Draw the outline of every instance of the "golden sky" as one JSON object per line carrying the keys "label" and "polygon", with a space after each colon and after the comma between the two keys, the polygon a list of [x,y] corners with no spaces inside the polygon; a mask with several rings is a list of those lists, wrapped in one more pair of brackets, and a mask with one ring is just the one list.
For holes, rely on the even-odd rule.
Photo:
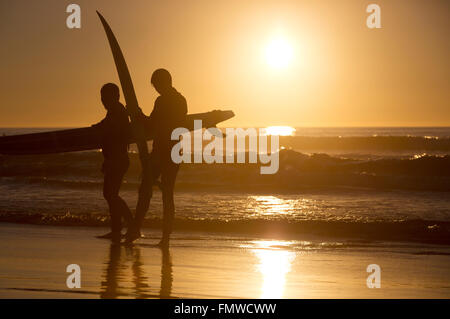
{"label": "golden sky", "polygon": [[[227,126],[260,126],[279,125],[302,126],[423,126],[450,125],[450,41],[450,0],[375,0],[371,1],[349,0],[244,1],[240,0],[213,1],[209,0],[120,1],[116,0],[44,0],[38,1],[0,0],[0,83],[1,89],[0,126],[41,126],[48,127],[85,126],[100,120],[105,114],[99,98],[100,87],[107,82],[119,82],[105,34],[95,11],[99,10],[109,22],[122,48],[132,76],[140,105],[147,114],[151,111],[156,94],[149,82],[152,71],[163,66],[172,73],[175,87],[187,98],[189,113],[204,112],[215,108],[235,110],[236,116]],[[281,41],[290,53],[290,59],[282,68],[273,67],[266,58],[268,47]],[[81,6],[81,29],[67,29],[65,6],[74,2]],[[375,2],[381,6],[381,29],[368,29],[366,25],[366,6]]]}

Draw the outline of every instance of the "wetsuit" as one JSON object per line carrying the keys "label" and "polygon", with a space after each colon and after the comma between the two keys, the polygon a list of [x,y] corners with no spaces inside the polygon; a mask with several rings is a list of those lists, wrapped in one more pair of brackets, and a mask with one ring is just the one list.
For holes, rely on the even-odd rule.
{"label": "wetsuit", "polygon": [[153,111],[145,122],[149,129],[153,130],[154,135],[152,151],[149,157],[147,172],[144,172],[136,212],[136,221],[139,229],[149,207],[150,200],[152,197],[152,186],[159,177],[161,177],[161,186],[163,201],[163,238],[167,238],[171,234],[175,210],[174,203],[174,187],[179,165],[173,162],[171,158],[171,153],[172,147],[179,142],[171,140],[171,134],[174,129],[185,125],[187,110],[187,105],[186,100],[175,88],[171,88],[170,91],[158,97],[155,102]]}
{"label": "wetsuit", "polygon": [[102,138],[102,151],[104,158],[103,169],[104,177],[103,194],[105,199],[108,203],[111,221],[111,229],[113,234],[119,234],[122,228],[122,218],[129,223],[132,221],[132,215],[130,210],[125,201],[119,195],[119,191],[125,174],[129,167],[128,148],[128,142],[131,131],[127,112],[121,102],[109,107],[106,116],[100,123],[93,125],[101,130]]}

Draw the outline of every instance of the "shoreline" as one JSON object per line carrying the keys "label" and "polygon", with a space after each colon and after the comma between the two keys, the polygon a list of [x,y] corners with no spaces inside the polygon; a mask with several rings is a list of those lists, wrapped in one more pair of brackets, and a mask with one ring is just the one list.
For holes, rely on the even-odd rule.
{"label": "shoreline", "polygon": [[[112,245],[107,241],[93,238],[105,229],[100,228],[23,225],[0,223],[0,271],[2,278],[0,285],[0,298],[450,298],[450,275],[447,267],[450,260],[450,248],[430,245],[412,246],[401,243],[385,243],[380,246],[361,246],[345,247],[331,241],[309,240],[273,240],[249,236],[243,237],[211,233],[189,232],[175,232],[170,250],[166,253],[155,247],[159,237],[159,232],[144,230],[146,237],[131,247]],[[381,289],[370,289],[366,287],[367,265],[375,263],[379,264],[382,270]],[[81,289],[66,288],[66,265],[75,263],[81,266]]]}
{"label": "shoreline", "polygon": [[[274,219],[219,220],[215,219],[201,219],[175,218],[174,225],[174,231],[178,232],[201,233],[208,233],[226,236],[239,236],[268,238],[286,240],[301,240],[305,238],[313,238],[326,241],[359,242],[373,243],[382,242],[403,242],[413,245],[428,244],[439,245],[443,247],[450,247],[450,240],[448,233],[450,222],[442,221],[415,219],[399,221],[356,221],[334,220],[329,221],[315,220],[309,220],[297,221]],[[37,213],[23,214],[11,213],[9,214],[0,214],[0,224],[8,224],[76,228],[100,228],[109,226],[109,216],[104,214],[92,214],[88,213],[82,214],[43,214]],[[162,228],[162,221],[160,217],[148,217],[143,224],[143,230],[157,232]]]}

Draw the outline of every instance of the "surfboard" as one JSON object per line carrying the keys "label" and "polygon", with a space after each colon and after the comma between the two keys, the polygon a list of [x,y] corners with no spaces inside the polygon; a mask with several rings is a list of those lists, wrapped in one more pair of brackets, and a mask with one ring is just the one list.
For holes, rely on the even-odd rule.
{"label": "surfboard", "polygon": [[[41,154],[83,151],[102,148],[102,133],[99,128],[93,127],[80,128],[20,135],[0,137],[0,154],[7,155],[24,155]],[[131,77],[124,57],[118,42],[111,29],[104,17],[97,11],[99,17],[106,33],[116,67],[128,111],[131,117],[132,135],[129,142],[137,144],[140,157],[143,168],[147,162],[148,149],[147,141],[153,139],[152,128],[147,126],[141,121],[134,120],[140,112]],[[233,111],[214,111],[210,112],[187,115],[184,127],[193,130],[194,126],[194,120],[202,120],[203,127],[207,128],[211,127],[234,116]]]}
{"label": "surfboard", "polygon": [[[24,155],[43,154],[93,150],[101,148],[102,142],[101,132],[98,128],[92,127],[87,127],[83,128],[79,128],[27,134],[7,136],[0,137],[0,154],[5,155]],[[190,130],[194,130],[194,120],[202,120],[202,126],[207,129],[216,125],[235,116],[232,111],[223,111],[217,110],[215,111],[187,115],[185,125],[181,126]],[[152,127],[146,127],[145,132],[145,140],[148,141],[153,139]],[[129,142],[131,144],[137,141],[136,136],[131,136]]]}
{"label": "surfboard", "polygon": [[126,102],[126,107],[130,115],[132,131],[136,139],[136,141],[142,168],[146,167],[148,160],[148,148],[145,137],[145,128],[141,121],[136,118],[140,113],[137,99],[131,77],[124,56],[116,38],[105,18],[97,11],[96,11],[100,19],[105,31],[111,50],[121,85],[123,94]]}

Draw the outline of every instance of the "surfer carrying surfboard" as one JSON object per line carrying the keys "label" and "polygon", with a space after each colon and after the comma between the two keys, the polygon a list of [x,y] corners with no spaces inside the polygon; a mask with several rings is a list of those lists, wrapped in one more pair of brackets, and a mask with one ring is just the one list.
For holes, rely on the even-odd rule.
{"label": "surfer carrying surfboard", "polygon": [[172,147],[178,142],[171,139],[172,132],[175,128],[185,126],[187,111],[187,104],[186,100],[172,85],[172,78],[169,72],[165,69],[158,69],[152,73],[151,83],[160,96],[156,99],[153,110],[149,117],[142,114],[144,125],[150,130],[154,130],[154,138],[152,150],[149,159],[148,166],[143,173],[143,178],[136,210],[135,222],[128,232],[126,237],[126,241],[130,242],[140,237],[140,231],[145,216],[148,210],[152,194],[152,187],[157,181],[159,177],[161,178],[160,185],[162,191],[163,205],[163,223],[162,238],[160,242],[160,246],[168,246],[173,224],[175,210],[174,201],[174,187],[179,165],[173,162],[171,156]]}
{"label": "surfer carrying surfboard", "polygon": [[128,142],[131,132],[128,114],[125,108],[119,101],[120,94],[119,87],[112,83],[107,83],[101,89],[101,100],[107,112],[106,117],[100,122],[92,126],[100,130],[102,142],[102,151],[104,158],[102,169],[104,176],[103,195],[108,204],[111,223],[111,232],[97,238],[105,238],[110,239],[114,242],[119,243],[121,239],[122,219],[124,219],[129,226],[132,222],[133,218],[131,211],[126,203],[119,195],[119,191],[125,174],[129,167],[128,148]]}

